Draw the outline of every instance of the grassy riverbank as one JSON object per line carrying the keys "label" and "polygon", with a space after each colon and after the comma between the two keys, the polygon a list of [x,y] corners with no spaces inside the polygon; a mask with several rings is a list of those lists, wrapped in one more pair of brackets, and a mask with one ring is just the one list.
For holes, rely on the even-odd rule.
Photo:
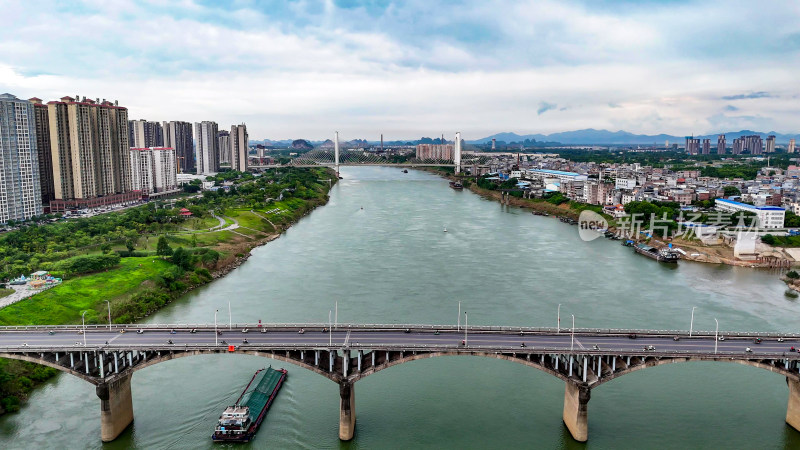
{"label": "grassy riverbank", "polygon": [[[83,255],[120,254],[119,264],[102,271],[66,277],[62,284],[0,310],[0,325],[76,324],[81,322],[81,313],[86,310],[86,323],[106,323],[110,301],[112,322],[129,323],[146,316],[188,291],[225,275],[247,259],[250,250],[277,238],[283,231],[315,208],[328,202],[329,180],[337,180],[329,168],[284,170],[282,174],[268,173],[256,178],[249,174],[239,177],[237,183],[227,191],[205,192],[200,197],[180,200],[171,205],[150,204],[129,210],[114,217],[96,217],[26,229],[0,237],[0,249],[17,246],[17,261],[5,261],[5,271],[55,269],[66,258]],[[21,361],[0,359],[0,413],[16,410],[35,386],[56,374],[56,370]],[[82,243],[95,244],[86,246],[66,245],[54,241],[69,230],[79,232]],[[183,207],[191,209],[195,217],[187,220],[180,218],[176,211]]]}

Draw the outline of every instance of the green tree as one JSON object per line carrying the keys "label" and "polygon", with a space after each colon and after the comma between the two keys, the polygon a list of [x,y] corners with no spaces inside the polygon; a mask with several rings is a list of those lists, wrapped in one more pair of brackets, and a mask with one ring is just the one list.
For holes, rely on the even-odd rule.
{"label": "green tree", "polygon": [[724,189],[724,196],[727,197],[733,196],[737,196],[741,195],[741,192],[737,187],[733,186],[725,186]]}
{"label": "green tree", "polygon": [[161,235],[157,243],[157,255],[164,256],[169,256],[173,253],[172,249],[169,245],[165,237]]}
{"label": "green tree", "polygon": [[182,247],[178,247],[172,254],[172,262],[183,269],[188,270],[192,268],[194,264],[194,258],[192,254],[188,252]]}
{"label": "green tree", "polygon": [[786,227],[800,227],[800,216],[797,215],[791,211],[787,211],[785,214],[785,218],[784,225]]}

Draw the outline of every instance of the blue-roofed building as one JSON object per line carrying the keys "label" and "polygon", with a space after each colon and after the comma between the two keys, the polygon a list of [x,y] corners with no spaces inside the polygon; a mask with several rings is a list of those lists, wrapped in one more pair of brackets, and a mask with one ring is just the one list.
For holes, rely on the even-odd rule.
{"label": "blue-roofed building", "polygon": [[760,228],[784,228],[785,210],[782,208],[774,206],[755,206],[728,199],[723,199],[717,198],[715,201],[715,206],[718,211],[727,212],[733,214],[743,211],[750,212],[756,214]]}
{"label": "blue-roofed building", "polygon": [[586,181],[589,177],[574,172],[570,172],[545,169],[529,169],[527,172],[529,177],[541,179],[558,179],[559,182],[563,183],[571,181]]}

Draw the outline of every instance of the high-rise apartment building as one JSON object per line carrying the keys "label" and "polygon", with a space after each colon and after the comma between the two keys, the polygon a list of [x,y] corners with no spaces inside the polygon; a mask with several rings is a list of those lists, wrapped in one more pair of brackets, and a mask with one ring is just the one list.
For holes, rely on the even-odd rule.
{"label": "high-rise apartment building", "polygon": [[774,135],[769,135],[766,140],[765,145],[766,143],[765,153],[774,153],[776,149],[776,136]]}
{"label": "high-rise apartment building", "polygon": [[706,155],[710,154],[710,139],[703,139],[702,148],[702,154]]}
{"label": "high-rise apartment building", "polygon": [[48,102],[48,112],[55,199],[51,203],[51,210],[60,211],[70,208],[92,207],[138,200],[132,191],[127,109],[110,102],[84,98],[80,99],[66,96],[57,101]]}
{"label": "high-rise apartment building", "polygon": [[717,154],[725,154],[726,152],[726,138],[724,134],[720,134],[718,137],[717,148]]}
{"label": "high-rise apartment building", "polygon": [[220,157],[220,164],[231,164],[231,150],[230,133],[224,130],[218,132],[217,136],[219,153]]}
{"label": "high-rise apartment building", "polygon": [[744,142],[744,150],[753,155],[759,155],[763,153],[763,145],[761,137],[758,135],[743,136]]}
{"label": "high-rise apartment building", "polygon": [[219,170],[219,152],[217,136],[218,132],[218,126],[216,122],[210,121],[203,121],[194,125],[197,162],[197,174],[216,174]]}
{"label": "high-rise apartment building", "polygon": [[1,94],[0,99],[0,223],[5,223],[11,220],[25,220],[43,213],[39,173],[34,106],[31,102],[19,99],[10,94]]}
{"label": "high-rise apartment building", "polygon": [[416,158],[422,160],[439,160],[452,161],[454,157],[454,148],[453,144],[418,144],[416,147]]}
{"label": "high-rise apartment building", "polygon": [[245,124],[241,124],[232,126],[230,134],[231,154],[231,166],[233,170],[245,172],[249,168],[248,159],[249,148],[248,143],[248,134]]}
{"label": "high-rise apartment building", "polygon": [[793,138],[789,140],[789,144],[787,148],[787,153],[794,153],[795,151],[795,139]]}
{"label": "high-rise apartment building", "polygon": [[143,196],[153,197],[153,194],[177,190],[177,173],[176,158],[174,148],[130,148],[130,158],[133,176],[133,184],[135,189],[141,191]]}
{"label": "high-rise apartment building", "polygon": [[743,153],[744,149],[744,139],[745,138],[741,137],[740,138],[736,138],[733,140],[732,149],[732,154],[736,155],[741,154]]}
{"label": "high-rise apartment building", "polygon": [[48,107],[42,103],[41,99],[35,97],[28,100],[34,105],[35,123],[38,161],[41,192],[41,201],[45,212],[49,211],[49,202],[55,199],[55,191],[53,179],[51,148],[49,129],[49,118]]}
{"label": "high-rise apartment building", "polygon": [[686,142],[685,149],[687,154],[691,155],[695,155],[699,154],[700,150],[700,140],[692,137],[686,137]]}
{"label": "high-rise apartment building", "polygon": [[192,124],[187,122],[174,121],[163,122],[164,138],[164,147],[174,149],[176,154],[178,172],[182,173],[193,172],[196,168],[193,143]]}
{"label": "high-rise apartment building", "polygon": [[164,132],[162,126],[157,122],[153,122],[142,119],[138,120],[133,120],[129,121],[130,134],[131,138],[130,145],[136,148],[141,148],[160,147],[164,146]]}

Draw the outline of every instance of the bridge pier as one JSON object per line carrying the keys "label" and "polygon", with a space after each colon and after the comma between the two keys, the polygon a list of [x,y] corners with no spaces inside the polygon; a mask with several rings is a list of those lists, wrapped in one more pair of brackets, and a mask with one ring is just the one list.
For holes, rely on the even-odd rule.
{"label": "bridge pier", "polygon": [[[588,438],[588,402],[590,398],[590,388],[570,382],[566,382],[563,415],[563,420],[574,439],[579,442],[586,442]],[[800,419],[800,408],[798,416]]]}
{"label": "bridge pier", "polygon": [[133,421],[133,415],[131,385],[130,383],[131,377],[130,373],[110,383],[103,383],[96,386],[96,395],[101,399],[101,438],[103,442],[110,442],[117,438]]}
{"label": "bridge pier", "polygon": [[340,388],[340,413],[339,436],[340,440],[347,441],[352,440],[354,435],[356,419],[355,410],[355,401],[354,384],[346,381],[344,381],[339,384]]}
{"label": "bridge pier", "polygon": [[793,379],[787,377],[786,381],[789,389],[789,394],[786,418],[786,423],[796,430],[800,432],[800,381]]}

